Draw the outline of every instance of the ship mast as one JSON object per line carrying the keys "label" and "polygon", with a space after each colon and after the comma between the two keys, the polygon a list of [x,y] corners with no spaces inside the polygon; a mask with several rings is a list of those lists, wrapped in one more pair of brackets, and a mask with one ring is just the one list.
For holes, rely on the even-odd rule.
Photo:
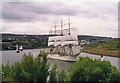
{"label": "ship mast", "polygon": [[50,30],[50,34],[52,34],[52,27]]}
{"label": "ship mast", "polygon": [[55,36],[56,34],[56,20],[55,22]]}
{"label": "ship mast", "polygon": [[68,20],[69,31],[69,35],[71,35],[70,32],[70,17]]}
{"label": "ship mast", "polygon": [[55,33],[56,36],[57,34],[57,27],[61,25],[56,25],[56,20],[55,22],[55,26],[51,26],[55,28],[55,31],[51,31]]}
{"label": "ship mast", "polygon": [[63,35],[63,24],[61,19],[61,35]]}
{"label": "ship mast", "polygon": [[[69,17],[68,22],[69,23],[63,24],[63,20],[61,18],[61,25],[57,25],[55,20],[55,26],[51,26],[54,27],[55,30],[53,31],[50,32],[54,32],[55,35],[57,35],[57,32],[61,32],[61,35],[63,35],[63,31],[68,31],[68,35],[71,35],[71,30],[74,31],[73,27],[72,29],[71,26],[70,18]],[[65,25],[68,25],[68,29],[63,29],[64,24]],[[57,30],[57,26],[58,27],[61,26],[61,30]]]}

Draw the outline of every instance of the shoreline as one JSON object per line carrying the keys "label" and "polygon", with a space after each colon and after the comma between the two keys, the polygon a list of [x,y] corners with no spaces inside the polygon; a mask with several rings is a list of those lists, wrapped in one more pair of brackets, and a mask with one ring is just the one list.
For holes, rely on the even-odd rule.
{"label": "shoreline", "polygon": [[[103,56],[115,57],[120,58],[120,56],[114,55],[108,55],[104,53],[100,52],[101,53],[98,53],[92,50],[94,50],[93,47],[91,52],[91,50],[87,50],[85,47],[81,52],[92,54],[101,56],[99,55],[103,54]],[[22,49],[24,50],[28,50],[41,49],[45,49],[43,48],[32,48],[30,49]],[[1,51],[17,51],[15,50],[0,50]],[[118,52],[119,55],[119,50],[117,50]],[[90,47],[89,49],[91,49]]]}
{"label": "shoreline", "polygon": [[[40,48],[27,48],[22,50],[30,50],[39,49],[43,49],[47,47],[42,48],[44,47]],[[9,50],[0,50],[1,51],[16,51],[16,49],[11,49]]]}
{"label": "shoreline", "polygon": [[[82,51],[83,52],[91,54],[100,55],[103,54],[103,56],[109,56],[109,57],[117,57],[117,58],[120,58],[120,56],[119,56],[119,50],[116,50],[114,51],[112,50],[113,52],[117,53],[117,55],[116,55],[113,53],[113,55],[112,54],[110,54],[109,53],[107,54],[107,52],[106,51],[110,51],[110,50],[103,50],[100,52],[100,49],[93,49],[93,48],[90,48],[89,49],[87,48],[88,49],[84,48]],[[102,51],[105,51],[105,52]],[[99,50],[99,51],[98,50]],[[97,51],[97,52],[96,51]],[[116,51],[117,51],[117,52]],[[105,52],[106,52],[106,53]]]}

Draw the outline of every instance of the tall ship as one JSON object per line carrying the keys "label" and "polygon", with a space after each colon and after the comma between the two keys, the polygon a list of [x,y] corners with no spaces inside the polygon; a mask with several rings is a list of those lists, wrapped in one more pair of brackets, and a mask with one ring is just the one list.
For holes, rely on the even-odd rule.
{"label": "tall ship", "polygon": [[[78,36],[70,33],[72,32],[70,31],[76,31],[76,29],[71,27],[70,17],[68,20],[68,23],[64,24],[63,24],[61,19],[61,23],[60,25],[56,25],[56,21],[55,24],[55,26],[52,26],[56,29],[53,31],[51,29],[51,34],[54,34],[54,36],[50,36],[48,40],[48,47],[49,49],[48,54],[48,58],[53,59],[55,59],[67,61],[75,61],[77,60],[80,53],[81,53],[80,44],[79,46]],[[59,30],[57,30],[57,26],[59,26],[62,28]],[[62,26],[66,25],[67,29],[66,29]]]}

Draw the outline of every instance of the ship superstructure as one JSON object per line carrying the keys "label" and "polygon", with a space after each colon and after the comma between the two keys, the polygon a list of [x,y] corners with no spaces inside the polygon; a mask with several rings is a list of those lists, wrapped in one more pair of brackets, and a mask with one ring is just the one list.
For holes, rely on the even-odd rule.
{"label": "ship superstructure", "polygon": [[[61,19],[61,25],[59,25],[61,28],[61,30],[57,30],[57,28],[58,24],[57,26],[55,21],[55,27],[54,25],[55,29],[55,30],[50,32],[53,34],[55,34],[55,36],[53,36],[49,37],[48,44],[49,49],[50,47],[49,52],[49,54],[53,54],[53,57],[56,53],[57,54],[60,56],[70,56],[75,57],[81,53],[80,51],[80,47],[78,41],[78,36],[70,33],[72,32],[70,31],[74,31],[77,29],[71,28],[70,24],[71,25],[70,19],[68,19],[68,23],[67,24],[63,24]],[[63,25],[69,25],[67,27],[69,28],[65,29],[64,29]],[[67,34],[64,34],[64,31],[66,33],[67,31]],[[56,33],[61,33],[59,35]]]}

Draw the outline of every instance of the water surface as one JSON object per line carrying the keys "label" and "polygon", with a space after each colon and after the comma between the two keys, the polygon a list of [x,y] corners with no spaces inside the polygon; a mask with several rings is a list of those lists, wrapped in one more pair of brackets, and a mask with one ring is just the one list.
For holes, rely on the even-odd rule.
{"label": "water surface", "polygon": [[[41,49],[31,49],[29,50],[24,50],[19,53],[18,52],[17,54],[15,50],[10,51],[0,51],[0,53],[2,52],[1,56],[0,54],[0,58],[2,61],[1,63],[5,65],[5,63],[6,65],[9,60],[9,64],[13,64],[13,63],[18,61],[21,60],[24,54],[32,53],[35,57],[39,54],[40,50]],[[61,69],[62,71],[62,69],[66,71],[70,68],[73,63],[74,62],[64,62],[66,61],[57,60],[49,59],[48,62],[50,63],[51,67],[56,64],[56,65],[60,71]],[[120,68],[119,64],[120,58],[114,57],[104,56],[105,60],[106,60],[110,61],[113,66],[116,66],[119,71],[120,71]],[[85,53],[82,52],[79,56],[82,57],[86,57],[86,56],[90,57],[94,59],[96,58],[99,59],[100,57],[101,56],[97,55]]]}

